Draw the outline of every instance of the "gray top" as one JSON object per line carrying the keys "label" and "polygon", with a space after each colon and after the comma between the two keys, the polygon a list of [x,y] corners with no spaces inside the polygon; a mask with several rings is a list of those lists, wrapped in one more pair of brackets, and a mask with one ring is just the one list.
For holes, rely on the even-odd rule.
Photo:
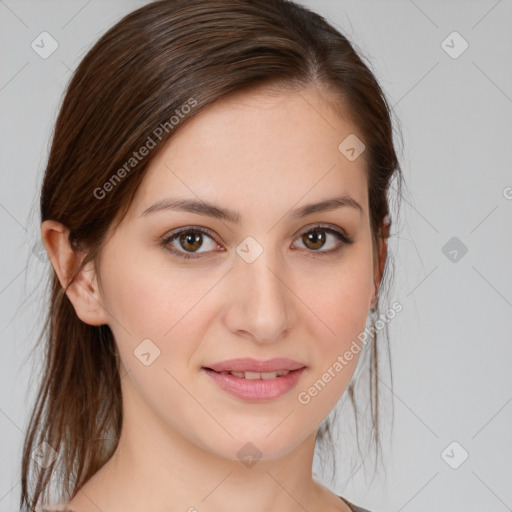
{"label": "gray top", "polygon": [[341,496],[339,496],[341,500],[345,502],[350,508],[353,512],[372,512],[367,509],[360,507],[350,502],[345,498],[344,498]]}

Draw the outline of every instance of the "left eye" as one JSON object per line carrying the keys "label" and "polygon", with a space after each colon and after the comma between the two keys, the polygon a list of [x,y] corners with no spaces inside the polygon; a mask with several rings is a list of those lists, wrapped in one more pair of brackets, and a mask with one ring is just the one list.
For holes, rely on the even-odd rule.
{"label": "left eye", "polygon": [[[317,226],[307,231],[303,232],[299,239],[306,244],[311,244],[312,252],[332,253],[337,251],[345,244],[353,244],[352,240],[341,233],[331,228],[321,226]],[[335,237],[334,246],[332,249],[323,251],[318,251],[319,248],[323,248],[325,246],[328,234]]]}
{"label": "left eye", "polygon": [[[204,237],[209,238],[212,243],[213,250],[217,244],[213,239],[213,234],[203,228],[193,228],[189,227],[173,233],[163,239],[162,244],[167,250],[178,257],[186,259],[193,258],[199,258],[195,254],[210,251],[197,251],[203,244]],[[310,249],[311,253],[331,254],[339,251],[343,245],[349,245],[353,243],[353,240],[341,232],[327,226],[318,225],[311,228],[304,232],[299,236],[299,240],[306,245],[306,249]],[[333,242],[334,246],[330,249],[320,251],[326,244],[329,235],[333,236],[336,240]],[[179,243],[184,251],[174,245],[175,241]]]}

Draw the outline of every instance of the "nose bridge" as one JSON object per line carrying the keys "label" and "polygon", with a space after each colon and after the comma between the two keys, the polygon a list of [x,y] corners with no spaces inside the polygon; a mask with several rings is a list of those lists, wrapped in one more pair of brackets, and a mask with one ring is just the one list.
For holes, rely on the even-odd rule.
{"label": "nose bridge", "polygon": [[[247,331],[260,341],[271,341],[281,336],[284,330],[288,329],[292,320],[292,305],[290,301],[292,296],[286,284],[287,280],[285,266],[279,252],[267,246],[252,237],[247,237],[236,249],[238,257],[235,264],[235,270],[232,275],[235,282],[236,293],[234,295],[235,302],[230,306],[236,309],[236,314],[232,317],[237,319],[232,329]],[[266,237],[267,242],[272,237]]]}

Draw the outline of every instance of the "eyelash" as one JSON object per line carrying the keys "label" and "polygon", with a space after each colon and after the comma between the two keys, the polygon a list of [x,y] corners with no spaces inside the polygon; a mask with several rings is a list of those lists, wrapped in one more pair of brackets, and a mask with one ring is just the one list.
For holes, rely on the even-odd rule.
{"label": "eyelash", "polygon": [[[161,244],[164,248],[179,258],[186,259],[196,259],[202,257],[199,252],[198,254],[183,252],[168,246],[171,242],[178,238],[181,234],[191,232],[193,233],[198,232],[206,235],[213,239],[214,239],[213,233],[209,229],[190,226],[179,230],[170,234],[162,239]],[[331,255],[340,251],[344,245],[350,245],[354,243],[353,239],[334,229],[326,225],[320,224],[311,227],[299,234],[300,237],[308,233],[321,230],[334,235],[338,238],[339,244],[337,248],[326,251],[316,251],[312,250],[306,252],[312,252],[314,256]]]}

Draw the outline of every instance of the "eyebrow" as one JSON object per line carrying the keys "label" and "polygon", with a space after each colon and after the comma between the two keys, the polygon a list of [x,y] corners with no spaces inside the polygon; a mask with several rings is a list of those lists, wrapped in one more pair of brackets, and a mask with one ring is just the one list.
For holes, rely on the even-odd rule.
{"label": "eyebrow", "polygon": [[[239,223],[241,219],[240,213],[205,201],[198,201],[189,199],[171,198],[166,198],[158,201],[142,212],[141,217],[155,212],[169,210],[189,212],[235,223]],[[306,204],[291,211],[289,215],[291,218],[298,219],[305,217],[314,213],[330,211],[342,207],[350,207],[359,211],[361,216],[363,213],[363,208],[356,200],[346,194],[342,196],[326,199],[319,202]]]}

